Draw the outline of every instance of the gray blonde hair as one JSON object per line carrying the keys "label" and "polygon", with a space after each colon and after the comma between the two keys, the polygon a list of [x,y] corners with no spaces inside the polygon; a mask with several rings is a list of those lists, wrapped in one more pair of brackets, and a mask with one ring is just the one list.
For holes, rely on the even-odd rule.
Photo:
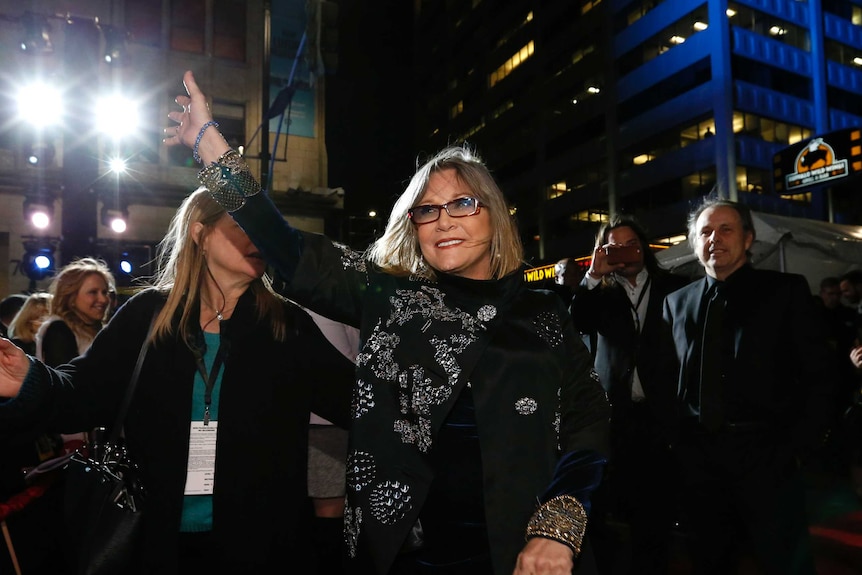
{"label": "gray blonde hair", "polygon": [[490,245],[491,257],[491,274],[493,278],[501,278],[520,268],[524,261],[523,248],[514,218],[510,214],[508,205],[502,192],[486,166],[470,146],[464,144],[443,149],[420,167],[392,208],[383,235],[371,245],[368,251],[368,259],[386,272],[396,275],[416,275],[433,281],[437,278],[435,271],[425,264],[420,247],[416,227],[407,216],[407,211],[418,203],[425,192],[432,174],[451,169],[455,171],[458,178],[487,209],[491,219],[492,237]]}

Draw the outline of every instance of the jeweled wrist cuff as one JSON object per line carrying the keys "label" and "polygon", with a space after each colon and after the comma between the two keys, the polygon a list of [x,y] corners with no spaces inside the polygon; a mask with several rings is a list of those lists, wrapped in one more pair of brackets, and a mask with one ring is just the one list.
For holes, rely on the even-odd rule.
{"label": "jeweled wrist cuff", "polygon": [[219,204],[230,213],[243,206],[246,198],[258,194],[261,189],[259,184],[253,177],[247,164],[243,158],[237,151],[230,149],[219,157],[217,161],[202,169],[198,175],[199,181]]}
{"label": "jeweled wrist cuff", "polygon": [[542,537],[549,538],[567,545],[573,549],[576,556],[579,554],[587,523],[587,515],[583,506],[575,497],[567,495],[561,495],[551,499],[540,506],[530,519],[527,527],[525,539],[529,540],[534,537]]}

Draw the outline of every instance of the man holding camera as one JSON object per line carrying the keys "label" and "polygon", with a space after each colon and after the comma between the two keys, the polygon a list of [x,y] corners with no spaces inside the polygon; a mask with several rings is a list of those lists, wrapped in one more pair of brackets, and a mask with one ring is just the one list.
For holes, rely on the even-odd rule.
{"label": "man holding camera", "polygon": [[645,232],[632,217],[618,217],[599,229],[589,270],[575,289],[570,309],[574,325],[589,342],[596,370],[611,403],[611,455],[605,480],[594,498],[590,536],[601,575],[620,573],[620,563],[629,558],[618,550],[626,543],[619,522],[630,525],[631,565],[627,572],[647,575],[667,573],[670,538],[674,511],[669,494],[667,435],[664,431],[673,421],[673,413],[663,413],[657,408],[668,405],[668,401],[659,401],[657,396],[670,387],[658,378],[656,356],[663,301],[667,294],[685,285],[686,280],[662,269],[650,248]]}

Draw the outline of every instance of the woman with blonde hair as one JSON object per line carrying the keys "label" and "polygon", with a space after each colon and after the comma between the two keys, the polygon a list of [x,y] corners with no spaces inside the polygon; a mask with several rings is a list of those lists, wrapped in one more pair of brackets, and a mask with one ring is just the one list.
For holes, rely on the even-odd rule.
{"label": "woman with blonde hair", "polygon": [[290,226],[255,180],[243,158],[221,136],[191,72],[183,77],[188,94],[175,98],[183,110],[168,113],[175,126],[166,130],[166,145],[188,145],[204,166],[198,179],[241,226],[280,276],[281,293],[312,311],[360,329],[348,454],[344,532],[350,572],[386,574],[561,575],[578,566],[592,492],[601,478],[607,441],[609,406],[603,389],[591,375],[591,357],[575,331],[562,299],[548,290],[530,290],[524,283],[523,247],[504,197],[487,167],[468,145],[451,146],[439,152],[420,167],[392,209],[385,232],[366,253],[358,253],[319,234],[307,233]]}
{"label": "woman with blonde hair", "polygon": [[62,268],[53,279],[49,287],[49,292],[52,296],[49,318],[42,324],[36,336],[36,356],[48,365],[55,366],[65,363],[86,351],[97,334],[102,328],[110,310],[110,292],[115,289],[115,278],[105,262],[99,259],[86,257],[74,260]]}
{"label": "woman with blonde hair", "polygon": [[12,398],[0,404],[0,429],[41,424],[49,428],[85,428],[112,424],[142,345],[150,345],[124,425],[125,445],[141,470],[141,479],[149,494],[136,561],[124,573],[170,574],[210,571],[241,573],[272,573],[284,570],[285,557],[299,557],[308,551],[312,510],[307,495],[308,421],[312,410],[339,425],[347,425],[353,364],[330,345],[304,311],[272,292],[260,252],[219,205],[202,189],[190,194],[180,206],[158,251],[158,267],[152,287],[138,292],[119,308],[85,354],[53,370],[37,362],[31,364],[6,341],[0,339],[0,397]]}
{"label": "woman with blonde hair", "polygon": [[30,355],[36,355],[36,335],[39,328],[50,314],[50,304],[53,297],[49,292],[36,292],[28,296],[25,302],[10,324],[8,334],[8,338]]}

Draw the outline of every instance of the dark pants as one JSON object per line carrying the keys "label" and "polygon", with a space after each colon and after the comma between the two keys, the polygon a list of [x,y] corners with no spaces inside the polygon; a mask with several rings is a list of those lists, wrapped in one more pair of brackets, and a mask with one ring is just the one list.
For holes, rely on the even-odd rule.
{"label": "dark pants", "polygon": [[588,531],[592,540],[599,572],[603,575],[629,573],[641,575],[666,575],[669,567],[669,551],[675,510],[671,487],[671,457],[658,427],[652,420],[646,404],[633,404],[625,415],[612,423],[611,436],[612,443],[611,460],[602,484],[593,496],[592,509]]}
{"label": "dark pants", "polygon": [[751,554],[764,574],[785,575],[814,575],[816,571],[810,544],[805,506],[804,486],[798,466],[787,445],[788,438],[781,438],[763,427],[752,426],[709,433],[689,424],[683,430],[676,454],[681,474],[682,500],[685,521],[691,536],[691,553],[696,575],[737,573],[739,561],[743,553]]}

